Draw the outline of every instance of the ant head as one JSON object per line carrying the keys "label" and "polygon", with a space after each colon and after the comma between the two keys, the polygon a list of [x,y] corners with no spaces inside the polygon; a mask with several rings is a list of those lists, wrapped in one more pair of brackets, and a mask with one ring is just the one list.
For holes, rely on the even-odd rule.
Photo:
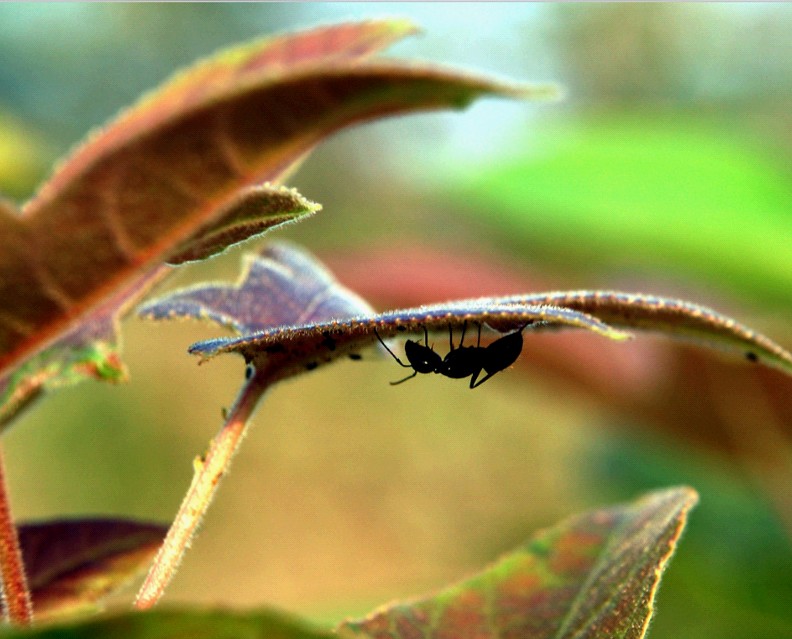
{"label": "ant head", "polygon": [[411,340],[407,340],[404,348],[406,357],[415,371],[419,373],[430,373],[436,371],[442,362],[442,358],[430,347]]}

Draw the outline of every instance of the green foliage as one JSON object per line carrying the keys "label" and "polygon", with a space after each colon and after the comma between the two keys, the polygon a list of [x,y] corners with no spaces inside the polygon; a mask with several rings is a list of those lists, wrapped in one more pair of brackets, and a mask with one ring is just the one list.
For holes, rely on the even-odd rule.
{"label": "green foliage", "polygon": [[[687,118],[683,112],[673,116],[620,113],[597,119],[584,119],[572,127],[551,126],[537,136],[531,131],[525,145],[531,151],[491,165],[466,166],[450,193],[462,211],[478,217],[484,208],[494,232],[518,249],[567,269],[584,268],[588,272],[610,269],[660,269],[668,273],[696,275],[710,286],[765,304],[788,305],[792,300],[792,227],[789,222],[789,203],[792,199],[789,172],[778,159],[748,143],[738,132]],[[559,255],[569,262],[559,264]]]}
{"label": "green foliage", "polygon": [[299,622],[285,616],[269,611],[243,613],[224,611],[188,611],[167,610],[145,613],[128,613],[97,619],[41,628],[33,631],[15,630],[0,631],[0,637],[11,639],[101,639],[109,637],[116,639],[175,639],[186,637],[193,639],[330,639],[333,634],[311,629]]}

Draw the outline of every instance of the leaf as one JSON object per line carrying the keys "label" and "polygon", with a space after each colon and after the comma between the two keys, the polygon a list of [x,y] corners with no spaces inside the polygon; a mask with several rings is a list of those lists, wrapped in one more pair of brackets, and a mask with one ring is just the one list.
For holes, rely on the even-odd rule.
{"label": "leaf", "polygon": [[27,630],[0,629],[0,637],[7,639],[108,639],[220,639],[333,639],[331,633],[313,629],[302,622],[288,616],[268,610],[245,612],[237,612],[225,610],[159,610],[146,612],[127,612],[110,616],[56,625],[48,625]]}
{"label": "leaf", "polygon": [[[712,342],[745,354],[752,361],[761,361],[792,373],[792,355],[770,339],[712,310],[684,301],[653,296],[603,291],[578,291],[475,298],[375,314],[355,314],[355,303],[337,308],[314,307],[316,300],[334,292],[342,299],[359,299],[339,284],[331,284],[326,269],[314,261],[312,276],[305,253],[298,258],[305,264],[297,287],[288,279],[264,275],[268,269],[276,274],[294,249],[283,246],[252,260],[262,275],[254,281],[244,280],[238,285],[200,285],[150,302],[141,309],[141,316],[153,319],[181,317],[208,319],[234,328],[240,337],[205,340],[192,345],[188,351],[207,359],[221,353],[238,352],[258,369],[278,370],[278,378],[308,370],[346,355],[356,356],[359,350],[376,343],[379,337],[390,337],[400,333],[420,333],[425,329],[447,331],[449,327],[460,328],[467,323],[487,325],[501,333],[530,325],[530,331],[568,327],[584,328],[614,339],[623,339],[628,335],[610,326],[651,330]],[[313,276],[320,282],[318,291],[303,298],[296,290],[307,286]],[[278,300],[269,311],[261,309],[261,299]]]}
{"label": "leaf", "polygon": [[744,354],[749,361],[760,361],[792,374],[792,354],[768,338],[724,315],[695,303],[649,295],[625,293],[610,291],[572,291],[510,296],[504,299],[511,303],[556,305],[584,312],[616,326],[659,331],[667,334],[715,344]]}
{"label": "leaf", "polygon": [[[765,484],[772,490],[785,490],[785,483],[772,478],[790,466],[784,452],[792,435],[792,378],[773,368],[745,366],[742,358],[714,357],[707,351],[680,340],[644,342],[627,349],[605,340],[554,340],[550,348],[546,340],[527,340],[516,369],[534,373],[541,370],[541,381],[551,393],[574,394],[622,417],[616,425],[648,424],[663,431],[673,439],[708,448],[749,466],[760,475],[768,476]],[[322,253],[323,258],[345,284],[379,305],[388,307],[413,306],[448,296],[465,297],[490,293],[503,294],[519,289],[548,290],[548,279],[502,255],[489,254],[480,246],[430,246],[415,242],[401,244],[389,243],[360,250]],[[782,501],[778,512],[792,512]],[[780,324],[781,336],[790,336]]]}
{"label": "leaf", "polygon": [[428,636],[485,639],[492,637],[518,637],[522,639],[567,638],[639,639],[645,637],[661,575],[674,551],[690,510],[697,502],[696,492],[689,488],[674,488],[649,494],[633,504],[611,507],[571,518],[538,534],[522,548],[508,555],[480,574],[427,598],[410,603],[392,605],[374,612],[364,620],[344,622],[337,630],[342,639],[356,638],[391,639]]}
{"label": "leaf", "polygon": [[137,313],[142,317],[154,320],[185,318],[208,320],[227,327],[240,334],[321,318],[348,317],[376,312],[364,300],[348,289],[339,285],[331,273],[307,252],[292,244],[280,242],[263,247],[259,255],[251,254],[244,255],[241,278],[236,285],[203,283],[171,294],[141,306]]}
{"label": "leaf", "polygon": [[533,260],[570,268],[582,264],[586,275],[624,269],[627,264],[634,270],[669,273],[698,279],[705,287],[767,307],[788,308],[792,300],[792,228],[789,223],[789,205],[792,195],[787,164],[776,155],[774,140],[750,139],[740,121],[719,124],[711,118],[626,112],[586,119],[571,126],[550,127],[516,136],[516,154],[503,161],[453,167],[437,176],[437,188],[450,193],[455,211],[490,225],[502,251],[505,242]]}
{"label": "leaf", "polygon": [[136,299],[167,274],[165,266],[152,270],[116,291],[93,310],[90,321],[80,322],[64,332],[56,341],[27,359],[20,366],[0,374],[0,427],[7,425],[19,411],[41,396],[45,389],[73,383],[87,377],[113,382],[126,381],[128,371],[121,360],[119,352],[118,327],[120,319]]}
{"label": "leaf", "polygon": [[[338,25],[242,46],[220,54],[179,75],[80,146],[24,208],[20,216],[6,204],[0,212],[0,391],[9,405],[2,409],[5,420],[42,390],[41,366],[52,367],[42,378],[52,381],[59,376],[81,377],[81,357],[69,362],[69,343],[53,345],[78,323],[90,324],[107,299],[124,289],[132,299],[141,292],[130,284],[148,275],[164,261],[180,262],[205,257],[266,228],[305,213],[305,201],[297,197],[284,211],[265,206],[266,216],[248,217],[250,207],[264,191],[238,191],[284,177],[326,136],[346,126],[386,115],[441,108],[461,108],[482,95],[524,97],[545,95],[547,88],[520,86],[417,64],[368,60],[371,55],[414,29],[403,21],[373,21]],[[103,342],[114,343],[116,338],[105,333]],[[12,373],[26,361],[24,373]],[[97,349],[81,344],[96,356]]]}
{"label": "leaf", "polygon": [[74,615],[76,611],[92,607],[104,597],[126,585],[131,579],[141,574],[156,553],[167,531],[167,527],[124,520],[102,519],[58,521],[21,525],[19,529],[20,543],[34,604],[35,617],[39,621],[65,615]]}
{"label": "leaf", "polygon": [[140,316],[152,319],[177,318],[207,319],[232,327],[241,337],[206,340],[190,346],[190,352],[207,359],[221,353],[238,352],[259,370],[277,371],[269,380],[278,379],[309,370],[343,356],[357,356],[360,349],[376,344],[379,337],[389,337],[402,333],[459,328],[468,323],[486,325],[503,332],[530,325],[530,330],[565,327],[585,328],[614,339],[623,339],[629,336],[582,312],[553,306],[514,303],[504,298],[482,298],[374,314],[362,300],[336,282],[316,260],[288,245],[277,245],[267,249],[257,258],[250,257],[242,279],[236,286],[217,284],[201,285],[171,294],[146,304],[139,310]]}
{"label": "leaf", "polygon": [[175,265],[206,259],[224,251],[228,248],[251,237],[259,235],[274,227],[303,219],[321,210],[321,206],[304,198],[295,190],[283,187],[277,188],[266,185],[243,188],[218,215],[219,222],[181,246],[178,251],[168,257],[168,263]]}

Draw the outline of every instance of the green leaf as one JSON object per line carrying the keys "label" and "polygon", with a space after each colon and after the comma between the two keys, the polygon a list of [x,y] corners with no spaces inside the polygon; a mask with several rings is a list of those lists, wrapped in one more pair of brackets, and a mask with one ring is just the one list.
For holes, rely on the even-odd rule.
{"label": "green leaf", "polygon": [[[296,195],[250,190],[264,181],[281,181],[323,138],[344,127],[383,116],[440,108],[459,108],[482,96],[527,97],[546,94],[545,88],[520,86],[414,63],[373,60],[372,54],[414,30],[407,22],[385,20],[344,24],[266,40],[225,51],[181,74],[90,138],[70,156],[19,214],[8,205],[0,207],[0,421],[5,421],[42,391],[43,384],[82,378],[85,358],[72,356],[70,349],[89,352],[90,370],[111,370],[111,377],[121,377],[114,329],[105,322],[98,338],[105,348],[63,336],[76,326],[96,323],[96,314],[124,308],[146,289],[134,284],[158,276],[161,263],[200,259],[272,226],[317,208]],[[285,210],[269,201],[269,196],[286,206]],[[264,213],[250,214],[261,203]]]}
{"label": "green leaf", "polygon": [[722,127],[678,113],[672,118],[648,114],[623,113],[603,118],[586,118],[572,126],[558,126],[530,132],[523,151],[496,163],[469,165],[456,174],[458,181],[450,190],[446,179],[439,188],[449,192],[459,211],[491,225],[493,233],[536,262],[543,261],[564,269],[584,268],[587,275],[612,269],[654,271],[694,277],[714,289],[760,303],[788,308],[792,300],[792,227],[788,218],[792,192],[788,168],[769,150],[746,138],[740,129]]}
{"label": "green leaf", "polygon": [[651,493],[635,503],[595,511],[574,517],[538,534],[522,548],[507,555],[487,570],[457,585],[415,602],[392,605],[376,611],[364,620],[344,622],[337,630],[341,638],[397,639],[411,637],[453,637],[457,639],[511,637],[530,639],[586,637],[592,639],[639,639],[645,636],[662,573],[674,551],[690,510],[697,501],[696,492],[689,488],[676,488]]}
{"label": "green leaf", "polygon": [[102,618],[96,618],[60,625],[50,625],[29,630],[0,629],[0,636],[4,639],[192,639],[332,639],[333,634],[313,629],[293,618],[270,611],[235,612],[218,610],[162,610],[147,612],[128,612]]}

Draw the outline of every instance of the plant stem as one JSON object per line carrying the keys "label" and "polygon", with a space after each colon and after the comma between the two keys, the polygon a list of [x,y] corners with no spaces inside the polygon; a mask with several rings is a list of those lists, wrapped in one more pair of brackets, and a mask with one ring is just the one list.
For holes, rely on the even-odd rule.
{"label": "plant stem", "polygon": [[5,479],[5,471],[2,451],[0,447],[0,575],[2,583],[2,596],[5,620],[14,625],[25,626],[32,624],[33,614],[32,602],[27,583],[17,531],[12,516]]}
{"label": "plant stem", "polygon": [[195,473],[191,484],[160,549],[136,598],[135,607],[141,610],[151,608],[158,602],[175,573],[215,493],[220,480],[229,467],[232,458],[246,431],[246,427],[258,403],[269,384],[263,375],[254,375],[242,388],[221,430],[213,440],[204,458],[195,458]]}

